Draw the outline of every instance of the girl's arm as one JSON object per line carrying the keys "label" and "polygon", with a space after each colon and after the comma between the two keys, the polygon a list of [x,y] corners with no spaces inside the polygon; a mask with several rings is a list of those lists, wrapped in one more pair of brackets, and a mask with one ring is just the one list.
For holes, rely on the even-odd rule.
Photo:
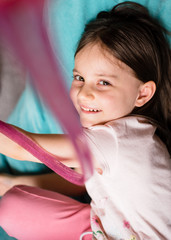
{"label": "girl's arm", "polygon": [[45,173],[47,174],[32,175],[28,175],[16,176],[5,174],[0,174],[0,196],[2,196],[11,188],[16,185],[24,185],[37,187],[42,188],[48,190],[57,192],[71,197],[84,195],[86,191],[84,186],[78,186],[69,182],[55,173]]}
{"label": "girl's arm", "polygon": [[[19,128],[14,126],[17,129],[22,132],[29,137],[34,141],[40,146],[50,153],[61,158],[61,162],[62,162],[69,167],[71,167],[75,168],[79,167],[79,162],[76,155],[74,148],[70,140],[67,136],[68,135],[60,134],[41,134],[31,133]],[[19,145],[1,133],[0,134],[0,153],[1,153],[9,157],[19,160],[25,160],[29,161],[38,162],[40,163],[40,161],[27,151]]]}

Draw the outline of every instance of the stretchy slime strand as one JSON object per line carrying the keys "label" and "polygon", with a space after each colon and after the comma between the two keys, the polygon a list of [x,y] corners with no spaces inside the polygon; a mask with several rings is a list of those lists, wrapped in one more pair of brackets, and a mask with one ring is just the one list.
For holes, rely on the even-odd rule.
{"label": "stretchy slime strand", "polygon": [[[59,161],[52,155],[51,155],[42,148],[37,144],[30,139],[21,132],[16,129],[12,126],[2,121],[0,121],[0,132],[2,133],[12,140],[20,145],[34,156],[58,174],[62,176],[69,181],[70,181],[76,184],[81,181],[82,177],[81,174],[79,174],[67,167]],[[71,178],[72,176],[72,180]]]}
{"label": "stretchy slime strand", "polygon": [[57,158],[49,154],[41,148],[30,139],[14,128],[6,124],[1,121],[0,126],[0,132],[1,132],[11,139],[16,142],[39,159],[46,165],[61,176],[73,183],[80,185],[82,184],[92,175],[93,171],[90,154],[87,144],[84,138],[78,116],[71,102],[67,91],[64,82],[59,66],[51,46],[48,36],[45,22],[43,17],[44,11],[44,0],[5,0],[0,3],[0,34],[4,43],[8,44],[29,71],[33,79],[35,87],[41,94],[47,104],[51,109],[63,128],[69,135],[74,146],[81,164],[83,175],[78,174],[58,161]]}

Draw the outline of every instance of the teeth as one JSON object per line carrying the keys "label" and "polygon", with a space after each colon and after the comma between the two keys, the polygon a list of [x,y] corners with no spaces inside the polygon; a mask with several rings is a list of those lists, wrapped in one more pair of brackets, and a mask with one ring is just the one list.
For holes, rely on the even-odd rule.
{"label": "teeth", "polygon": [[93,112],[99,112],[101,110],[90,109],[82,107],[83,110]]}

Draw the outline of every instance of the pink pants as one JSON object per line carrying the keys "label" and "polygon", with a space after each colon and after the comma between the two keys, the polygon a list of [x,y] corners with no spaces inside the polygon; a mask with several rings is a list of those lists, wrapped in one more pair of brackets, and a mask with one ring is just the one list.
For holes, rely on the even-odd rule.
{"label": "pink pants", "polygon": [[[55,240],[80,240],[80,235],[86,232],[91,232],[90,223],[90,204],[84,204],[65,196],[54,192],[33,187],[24,186],[16,186],[9,190],[3,197],[0,201],[0,224],[9,235],[14,237],[20,240],[48,240],[46,239]],[[92,235],[90,233],[81,239],[88,240],[92,239]]]}

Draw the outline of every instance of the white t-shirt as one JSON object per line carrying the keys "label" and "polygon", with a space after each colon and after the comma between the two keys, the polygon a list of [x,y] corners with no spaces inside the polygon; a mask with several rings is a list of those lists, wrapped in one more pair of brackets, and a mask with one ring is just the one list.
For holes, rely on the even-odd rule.
{"label": "white t-shirt", "polygon": [[[142,239],[145,240],[167,240],[171,239],[171,162],[169,154],[165,146],[159,138],[154,134],[156,129],[155,127],[148,123],[142,123],[143,118],[130,116],[117,120],[112,121],[104,125],[96,126],[84,130],[94,158],[98,161],[103,171],[102,175],[95,171],[93,176],[87,181],[86,186],[88,192],[92,199],[91,205],[92,207],[92,215],[91,222],[94,235],[97,239],[132,240]],[[108,237],[105,239],[104,231]],[[103,226],[99,230],[99,224]]]}

